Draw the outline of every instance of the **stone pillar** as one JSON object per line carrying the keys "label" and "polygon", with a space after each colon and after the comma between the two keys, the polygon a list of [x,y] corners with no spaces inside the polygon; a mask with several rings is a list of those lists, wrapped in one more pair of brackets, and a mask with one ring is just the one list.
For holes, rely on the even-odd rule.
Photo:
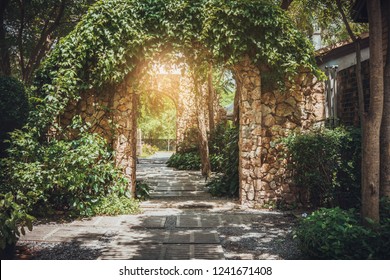
{"label": "stone pillar", "polygon": [[136,157],[137,135],[136,119],[137,105],[137,96],[129,83],[126,81],[120,86],[119,86],[113,97],[113,119],[115,130],[115,134],[113,144],[113,148],[115,151],[115,161],[118,167],[122,168],[126,177],[130,182],[129,188],[132,194],[135,194],[136,172]]}
{"label": "stone pillar", "polygon": [[262,124],[261,99],[261,81],[260,72],[258,68],[252,64],[248,58],[244,58],[235,68],[235,76],[237,84],[237,90],[241,95],[239,101],[239,121],[240,125],[239,132],[239,174],[240,192],[239,196],[241,204],[245,205],[249,207],[254,207],[260,196],[261,184],[260,174],[259,170],[261,166]]}
{"label": "stone pillar", "polygon": [[185,136],[188,131],[192,128],[197,128],[197,121],[195,95],[194,85],[191,78],[188,74],[185,74],[180,77],[179,91],[177,103],[177,111],[176,134],[176,138],[177,144],[176,148],[178,152],[179,144],[185,140]]}

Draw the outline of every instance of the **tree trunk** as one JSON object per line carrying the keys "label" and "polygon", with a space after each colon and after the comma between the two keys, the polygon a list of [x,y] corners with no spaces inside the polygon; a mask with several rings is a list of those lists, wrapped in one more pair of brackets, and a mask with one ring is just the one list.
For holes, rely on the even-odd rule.
{"label": "tree trunk", "polygon": [[198,132],[199,146],[201,161],[201,170],[202,176],[204,176],[206,180],[210,177],[211,173],[211,168],[209,156],[209,148],[207,132],[207,128],[205,114],[205,107],[203,103],[203,93],[202,86],[196,76],[196,74],[193,74],[193,78],[195,93],[195,98],[197,117],[197,124]]}
{"label": "tree trunk", "polygon": [[281,4],[281,8],[285,10],[288,10],[289,7],[293,1],[294,0],[283,0]]}
{"label": "tree trunk", "polygon": [[240,75],[237,75],[233,70],[233,77],[236,83],[236,90],[234,98],[233,117],[233,122],[238,128],[239,124],[239,106],[241,94],[241,88],[242,82],[240,79]]}
{"label": "tree trunk", "polygon": [[10,62],[9,45],[7,41],[5,25],[4,20],[5,12],[9,2],[9,0],[3,0],[5,1],[1,1],[0,6],[0,75],[10,76],[11,74],[11,66]]}
{"label": "tree trunk", "polygon": [[[390,34],[388,33],[387,48],[386,63],[384,70],[384,107],[382,123],[381,130],[381,190],[381,195],[390,198]],[[390,1],[384,1],[383,14],[383,18],[387,19],[387,23],[388,31],[390,33]]]}
{"label": "tree trunk", "polygon": [[380,175],[380,132],[383,109],[383,63],[382,40],[382,26],[381,7],[380,0],[367,1],[368,9],[369,27],[370,49],[370,103],[369,110],[364,119],[363,126],[364,132],[363,136],[362,167],[362,209],[361,213],[364,224],[368,225],[367,218],[375,222],[379,222],[379,197]]}
{"label": "tree trunk", "polygon": [[215,93],[214,89],[212,76],[213,72],[213,68],[212,64],[209,64],[208,78],[207,82],[208,88],[208,106],[209,126],[209,131],[212,132],[213,132],[215,128],[214,115],[215,115],[214,110],[214,105]]}

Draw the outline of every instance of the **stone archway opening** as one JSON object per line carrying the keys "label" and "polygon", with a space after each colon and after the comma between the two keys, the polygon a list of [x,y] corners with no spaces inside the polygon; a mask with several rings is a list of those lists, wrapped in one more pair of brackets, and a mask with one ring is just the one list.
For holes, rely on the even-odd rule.
{"label": "stone archway opening", "polygon": [[139,145],[140,150],[137,150],[137,154],[142,157],[150,155],[155,151],[165,152],[168,155],[176,149],[177,114],[179,99],[178,86],[181,73],[177,67],[173,66],[168,67],[163,64],[154,63],[145,76],[140,89],[139,107],[137,116],[138,138],[142,145]]}

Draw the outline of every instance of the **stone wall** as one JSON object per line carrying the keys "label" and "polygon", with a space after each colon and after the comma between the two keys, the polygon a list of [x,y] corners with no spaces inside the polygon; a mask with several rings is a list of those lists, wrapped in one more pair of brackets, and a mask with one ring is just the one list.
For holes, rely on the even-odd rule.
{"label": "stone wall", "polygon": [[[136,130],[136,110],[138,98],[130,84],[129,80],[125,80],[122,84],[114,87],[107,87],[98,91],[88,91],[81,93],[80,99],[76,102],[70,103],[65,110],[64,114],[60,117],[60,124],[63,126],[70,124],[72,119],[75,115],[80,115],[82,119],[90,124],[90,131],[97,133],[104,137],[109,145],[111,145],[115,153],[115,161],[118,166],[123,169],[125,176],[129,179],[130,183],[129,188],[135,190],[136,150],[136,143],[137,139]],[[68,133],[72,134],[72,130]]]}
{"label": "stone wall", "polygon": [[240,197],[241,204],[251,207],[262,207],[279,203],[292,204],[297,202],[300,194],[298,189],[293,186],[290,172],[286,169],[287,159],[281,159],[281,153],[282,146],[278,143],[282,137],[295,130],[306,130],[324,121],[324,84],[311,75],[303,73],[298,77],[293,84],[288,84],[285,92],[276,91],[261,93],[261,76],[258,68],[245,59],[234,68],[237,87],[237,92],[240,92],[239,107],[240,136],[239,141],[239,163]]}
{"label": "stone wall", "polygon": [[263,116],[261,137],[262,135],[262,143],[260,176],[262,181],[260,192],[260,205],[269,204],[284,204],[291,205],[300,202],[302,194],[300,189],[293,185],[291,177],[291,172],[286,168],[287,162],[287,158],[281,158],[282,147],[279,143],[281,139],[294,131],[303,131],[323,124],[325,117],[325,108],[324,83],[320,82],[310,74],[306,74],[302,73],[296,80],[294,84],[290,86],[286,92],[275,91],[262,94],[262,110]]}
{"label": "stone wall", "polygon": [[197,124],[196,103],[194,92],[194,86],[191,77],[188,75],[182,75],[181,79],[180,77],[179,94],[177,104],[177,114],[176,131],[177,151],[181,150],[180,149],[180,144],[184,142],[186,134],[189,130],[197,128]]}
{"label": "stone wall", "polygon": [[261,78],[259,70],[250,63],[249,59],[245,59],[234,68],[235,74],[237,90],[240,94],[239,103],[239,179],[240,189],[239,194],[240,202],[250,207],[254,207],[260,199],[260,192],[262,189],[262,182],[260,174],[260,169],[262,165],[261,159],[262,145],[262,139],[261,134],[262,130],[261,85]]}

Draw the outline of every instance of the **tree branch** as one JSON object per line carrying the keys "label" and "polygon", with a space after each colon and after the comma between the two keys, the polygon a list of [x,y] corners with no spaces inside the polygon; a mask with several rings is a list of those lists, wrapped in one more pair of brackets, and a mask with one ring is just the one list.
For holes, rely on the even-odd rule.
{"label": "tree branch", "polygon": [[[55,30],[60,24],[60,22],[64,14],[66,0],[62,0],[56,14],[54,22],[49,26],[50,18],[46,19],[45,26],[42,31],[39,39],[33,51],[30,56],[28,64],[26,68],[26,74],[23,78],[24,81],[28,82],[30,79],[33,72],[38,66],[40,62],[40,58],[41,60],[46,53],[48,45],[47,43],[48,38]],[[53,7],[53,14],[57,8]]]}
{"label": "tree branch", "polygon": [[336,0],[336,4],[339,11],[342,17],[344,23],[346,27],[348,33],[352,40],[355,42],[358,38],[353,32],[348,20],[342,6],[341,0]]}
{"label": "tree branch", "polygon": [[20,14],[20,26],[18,32],[18,39],[17,37],[19,51],[20,61],[19,60],[21,70],[22,72],[22,77],[24,77],[25,73],[25,67],[23,43],[23,34],[25,22],[25,9],[24,2],[23,0],[19,0],[18,2]]}

